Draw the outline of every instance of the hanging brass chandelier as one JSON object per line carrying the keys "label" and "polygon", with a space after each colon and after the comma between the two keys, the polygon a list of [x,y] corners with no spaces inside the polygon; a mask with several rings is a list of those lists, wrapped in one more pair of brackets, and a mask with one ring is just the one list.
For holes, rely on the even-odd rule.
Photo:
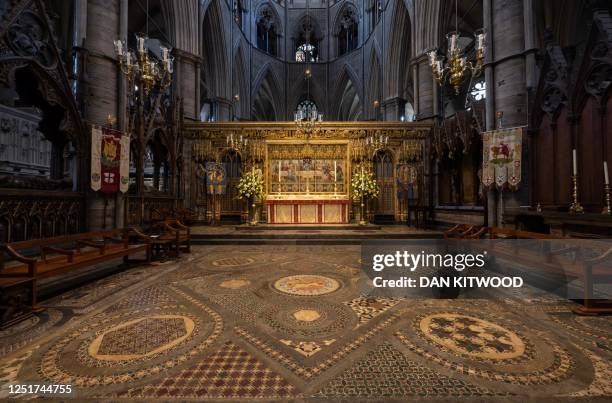
{"label": "hanging brass chandelier", "polygon": [[141,87],[144,94],[148,96],[157,85],[161,94],[168,88],[172,81],[173,66],[174,60],[168,48],[160,45],[159,50],[160,53],[154,59],[149,56],[148,38],[149,24],[149,2],[147,0],[146,9],[146,34],[135,35],[137,48],[135,52],[130,50],[123,40],[115,40],[114,43],[115,52],[122,72],[127,78],[129,91],[139,91]]}
{"label": "hanging brass chandelier", "polygon": [[429,60],[432,70],[433,76],[440,85],[443,85],[447,80],[453,88],[456,95],[460,93],[462,84],[468,72],[471,72],[471,77],[475,77],[479,76],[482,70],[486,48],[486,32],[484,28],[477,30],[474,34],[474,50],[475,48],[474,62],[468,60],[467,46],[462,47],[462,36],[458,29],[458,9],[457,0],[455,0],[455,31],[451,32],[446,35],[448,48],[446,57],[442,56],[438,54],[438,49],[433,49],[428,52]]}
{"label": "hanging brass chandelier", "polygon": [[140,83],[145,94],[149,94],[158,85],[161,92],[165,91],[172,81],[173,65],[173,59],[169,54],[169,49],[160,45],[161,55],[161,60],[157,61],[149,57],[146,45],[147,38],[136,34],[137,48],[136,52],[130,51],[122,40],[114,40],[115,49],[122,73],[127,77],[130,87],[137,90]]}

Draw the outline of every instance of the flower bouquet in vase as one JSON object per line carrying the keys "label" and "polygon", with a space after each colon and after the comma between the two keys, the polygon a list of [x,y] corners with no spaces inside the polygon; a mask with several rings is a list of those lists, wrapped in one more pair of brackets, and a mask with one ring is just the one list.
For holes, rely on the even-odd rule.
{"label": "flower bouquet in vase", "polygon": [[250,225],[257,225],[256,215],[255,207],[256,209],[256,200],[261,199],[264,194],[264,186],[263,179],[259,172],[254,170],[244,172],[237,185],[238,198],[247,201],[250,213],[252,208],[252,213],[249,221]]}

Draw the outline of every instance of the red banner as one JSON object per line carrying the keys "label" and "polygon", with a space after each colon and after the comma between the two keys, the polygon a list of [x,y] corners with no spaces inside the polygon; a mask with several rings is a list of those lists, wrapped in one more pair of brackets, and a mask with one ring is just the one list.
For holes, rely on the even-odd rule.
{"label": "red banner", "polygon": [[119,191],[120,177],[121,151],[121,141],[122,133],[118,131],[108,128],[102,128],[101,151],[101,191],[104,193],[111,194]]}

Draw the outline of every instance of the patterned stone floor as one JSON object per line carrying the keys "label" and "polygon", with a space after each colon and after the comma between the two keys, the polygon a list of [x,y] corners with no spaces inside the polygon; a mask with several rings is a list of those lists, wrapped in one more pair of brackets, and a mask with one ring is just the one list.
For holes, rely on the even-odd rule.
{"label": "patterned stone floor", "polygon": [[70,384],[75,391],[72,397],[108,401],[154,400],[263,401],[440,401],[448,402],[535,401],[610,401],[612,397],[612,317],[576,317],[571,312],[572,304],[543,295],[510,295],[492,300],[408,300],[388,298],[373,299],[359,294],[359,247],[349,246],[199,246],[179,261],[128,270],[44,302],[50,309],[28,321],[0,332],[0,400],[20,395],[9,395],[8,384]]}

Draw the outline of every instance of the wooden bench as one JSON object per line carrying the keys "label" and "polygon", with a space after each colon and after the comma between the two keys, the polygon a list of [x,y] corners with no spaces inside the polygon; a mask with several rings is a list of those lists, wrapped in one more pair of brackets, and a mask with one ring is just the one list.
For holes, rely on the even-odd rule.
{"label": "wooden bench", "polygon": [[191,251],[191,232],[190,228],[179,221],[175,219],[168,219],[163,222],[162,226],[167,232],[159,237],[160,240],[172,239],[174,242],[174,250],[177,257],[179,256],[181,251],[188,253]]}
{"label": "wooden bench", "polygon": [[[129,230],[117,229],[118,230],[101,231],[69,235],[51,238],[17,242],[0,245],[0,286],[3,290],[26,285],[29,289],[28,303],[32,311],[42,310],[37,304],[37,289],[39,280],[82,268],[92,266],[118,258],[122,258],[127,262],[129,255],[145,252],[147,264],[151,261],[151,244],[129,244]],[[9,256],[11,263],[7,264],[5,255]],[[16,320],[9,320],[12,324]]]}
{"label": "wooden bench", "polygon": [[[505,243],[491,243],[489,247],[495,256],[528,267],[537,267],[538,273],[544,278],[554,278],[565,277],[565,283],[569,284],[570,280],[581,279],[584,285],[582,306],[573,310],[575,314],[587,315],[612,313],[612,300],[594,298],[594,284],[612,284],[612,247],[607,243],[595,240],[571,240],[565,246],[563,241],[570,238],[561,237],[550,234],[538,233],[507,228],[490,227],[477,230],[473,227],[465,224],[459,224],[445,231],[445,239],[477,239],[481,238],[495,240],[551,240],[551,242],[539,242],[536,248],[527,248],[519,242]],[[589,250],[594,257],[587,258],[583,256],[585,250]],[[561,245],[555,248],[557,244]]]}
{"label": "wooden bench", "polygon": [[151,218],[153,222],[163,222],[169,220],[174,220],[179,221],[182,223],[193,223],[197,218],[197,213],[193,210],[188,208],[178,207],[176,208],[154,208],[151,212]]}
{"label": "wooden bench", "polygon": [[458,224],[443,232],[444,239],[478,239],[483,237],[487,233],[488,229],[487,227],[483,227],[465,224]]}

